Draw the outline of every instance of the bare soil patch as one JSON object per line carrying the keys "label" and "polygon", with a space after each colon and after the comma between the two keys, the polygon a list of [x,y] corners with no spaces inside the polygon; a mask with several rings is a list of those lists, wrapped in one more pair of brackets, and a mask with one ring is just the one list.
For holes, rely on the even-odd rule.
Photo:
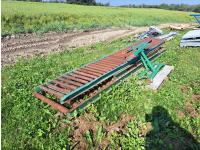
{"label": "bare soil patch", "polygon": [[181,85],[181,90],[183,93],[187,93],[189,91],[189,87],[187,85],[183,85],[182,87]]}
{"label": "bare soil patch", "polygon": [[192,98],[194,101],[200,101],[200,94],[196,95],[193,95]]}
{"label": "bare soil patch", "polygon": [[197,110],[196,110],[194,105],[189,101],[188,100],[185,104],[185,111],[188,115],[188,116],[192,118],[196,118],[198,115],[198,114]]}
{"label": "bare soil patch", "polygon": [[200,95],[193,95],[191,99],[186,100],[185,104],[184,105],[184,110],[187,115],[192,118],[200,117],[200,116],[199,112],[200,113],[198,108],[198,104],[200,101]]}
{"label": "bare soil patch", "polygon": [[[20,58],[25,58],[27,59],[37,55],[47,55],[50,53],[63,51],[67,49],[73,49],[78,47],[87,46],[98,42],[107,41],[112,41],[122,37],[146,31],[149,27],[132,27],[130,28],[117,28],[105,29],[93,31],[83,32],[79,31],[67,33],[63,33],[53,32],[47,33],[42,36],[39,37],[38,35],[34,34],[29,34],[17,36],[14,36],[2,38],[1,49],[1,60],[2,66],[14,64]],[[176,26],[180,26],[180,24],[162,24],[157,27],[161,28],[166,28],[172,25]],[[191,27],[191,24],[184,24],[185,27]]]}
{"label": "bare soil patch", "polygon": [[178,118],[183,119],[185,117],[185,113],[183,111],[179,110],[177,110],[177,114]]}
{"label": "bare soil patch", "polygon": [[[93,133],[93,139],[92,139],[94,142],[94,149],[104,149],[108,147],[109,145],[109,136],[114,132],[120,133],[124,133],[126,131],[125,126],[126,128],[127,123],[134,119],[134,117],[127,114],[122,114],[120,117],[118,122],[110,124],[110,125],[105,124],[105,122],[98,121],[92,114],[88,113],[84,114],[84,115],[77,118],[73,121],[73,127],[75,128],[73,133],[72,136],[73,141],[77,143],[75,149],[87,149],[88,147],[88,142],[85,137],[86,132],[88,131],[92,133]],[[104,137],[103,137],[101,142],[99,144],[97,141],[97,127],[98,127],[101,126],[103,127],[103,131]]]}

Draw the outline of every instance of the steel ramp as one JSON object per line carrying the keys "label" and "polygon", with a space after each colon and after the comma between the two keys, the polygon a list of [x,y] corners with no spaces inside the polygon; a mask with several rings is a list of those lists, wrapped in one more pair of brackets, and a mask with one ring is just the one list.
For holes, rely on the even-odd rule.
{"label": "steel ramp", "polygon": [[139,58],[133,55],[134,50],[130,50],[135,46],[136,46],[142,42],[146,42],[150,43],[145,52],[147,55],[151,56],[155,55],[160,47],[164,42],[163,40],[154,38],[148,38],[133,44],[133,45],[112,54],[101,59],[64,74],[53,80],[43,85],[38,86],[35,90],[34,95],[37,98],[41,100],[56,109],[65,114],[70,113],[78,108],[82,108],[89,104],[91,101],[90,99],[120,79],[121,77],[137,67],[139,63]]}

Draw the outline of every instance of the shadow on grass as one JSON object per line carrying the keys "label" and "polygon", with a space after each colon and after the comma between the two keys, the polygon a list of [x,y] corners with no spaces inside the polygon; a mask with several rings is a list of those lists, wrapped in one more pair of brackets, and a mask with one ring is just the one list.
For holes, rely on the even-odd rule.
{"label": "shadow on grass", "polygon": [[193,135],[186,130],[182,128],[181,128],[179,124],[174,122],[166,109],[160,106],[157,106],[152,109],[152,114],[146,114],[145,118],[147,122],[151,122],[152,128],[152,130],[147,133],[146,137],[145,146],[146,150],[167,150],[171,149],[176,150],[200,150],[200,144],[193,136]]}

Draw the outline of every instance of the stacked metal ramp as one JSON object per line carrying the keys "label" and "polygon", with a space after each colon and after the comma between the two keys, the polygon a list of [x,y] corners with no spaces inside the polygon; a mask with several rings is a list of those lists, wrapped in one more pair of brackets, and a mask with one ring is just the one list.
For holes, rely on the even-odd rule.
{"label": "stacked metal ramp", "polygon": [[133,55],[134,50],[132,50],[132,46],[136,46],[142,42],[146,42],[150,43],[148,47],[145,52],[149,57],[153,58],[157,56],[157,52],[160,47],[164,42],[163,40],[154,38],[147,38],[115,53],[101,59],[92,63],[85,65],[71,72],[66,73],[51,81],[43,85],[38,86],[35,90],[34,95],[37,98],[41,100],[56,109],[65,114],[73,112],[75,110],[83,108],[93,101],[94,97],[96,97],[99,93],[115,83],[131,74],[140,64],[139,58]]}

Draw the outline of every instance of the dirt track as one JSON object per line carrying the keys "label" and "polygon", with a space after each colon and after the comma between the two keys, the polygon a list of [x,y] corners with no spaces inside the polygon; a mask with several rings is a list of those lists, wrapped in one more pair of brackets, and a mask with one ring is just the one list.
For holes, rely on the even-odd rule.
{"label": "dirt track", "polygon": [[[66,49],[71,49],[92,44],[103,41],[110,41],[126,36],[133,34],[135,34],[146,31],[149,27],[133,27],[130,29],[126,29],[116,28],[100,30],[85,32],[62,33],[47,33],[40,37],[34,34],[30,34],[18,37],[4,38],[2,39],[1,48],[1,60],[2,66],[14,64],[17,60],[19,58],[30,58],[37,55],[46,55],[53,52],[58,52],[62,51]],[[172,24],[162,24],[157,27],[161,28],[167,28],[168,26]],[[185,26],[190,26],[190,24],[185,24]],[[178,26],[180,25],[178,24],[173,24]]]}

